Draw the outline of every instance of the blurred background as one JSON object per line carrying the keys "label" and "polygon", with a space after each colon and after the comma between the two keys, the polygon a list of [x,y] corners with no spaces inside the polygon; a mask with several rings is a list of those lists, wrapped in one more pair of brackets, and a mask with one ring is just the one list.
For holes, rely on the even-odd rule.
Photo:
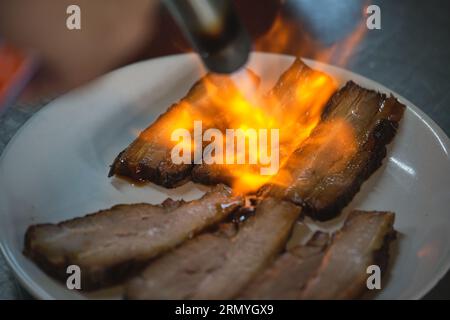
{"label": "blurred background", "polygon": [[[254,50],[307,57],[342,66],[382,84],[410,100],[430,116],[450,136],[450,1],[442,0],[258,0],[233,0],[239,16],[251,36]],[[0,153],[21,125],[50,100],[107,72],[130,63],[156,57],[192,51],[191,47],[165,7],[158,0],[71,0],[0,0],[0,45],[8,46],[8,55],[0,49],[0,97],[9,80],[8,71],[15,62],[30,62],[34,67],[31,82],[27,82],[25,89],[7,109],[4,103],[0,112]],[[17,284],[1,256],[0,259],[0,299],[29,298],[28,294]],[[368,30],[366,24],[365,8],[371,4],[377,4],[381,10],[381,30]],[[65,23],[67,17],[66,9],[69,4],[78,4],[81,9],[81,30],[67,30]],[[425,298],[450,299],[450,275],[447,275]]]}

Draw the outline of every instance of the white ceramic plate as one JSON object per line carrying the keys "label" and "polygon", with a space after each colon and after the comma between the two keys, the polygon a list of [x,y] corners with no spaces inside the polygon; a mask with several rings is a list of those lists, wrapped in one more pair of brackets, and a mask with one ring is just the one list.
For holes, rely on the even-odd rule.
{"label": "white ceramic plate", "polygon": [[[61,221],[121,203],[146,202],[159,203],[167,197],[190,199],[199,197],[206,188],[190,183],[174,190],[168,190],[151,184],[144,187],[136,187],[107,177],[109,167],[116,154],[131,142],[138,131],[144,128],[171,104],[181,98],[200,75],[199,63],[193,55],[178,55],[138,63],[113,72],[84,87],[55,100],[26,123],[10,142],[0,161],[0,234],[3,253],[19,280],[36,298],[82,298],[78,293],[72,292],[47,276],[22,255],[23,239],[26,228],[31,224]],[[365,184],[349,207],[373,210],[391,210],[397,212],[395,227],[400,233],[387,281],[378,298],[389,299],[419,299],[436,284],[450,266],[450,213],[448,207],[450,184],[449,140],[435,123],[410,102],[394,93],[408,107],[396,138],[391,145],[383,166]],[[254,53],[248,66],[264,78],[275,69],[277,75],[289,66],[294,58],[281,55]],[[311,66],[323,70],[344,82],[350,79],[365,87],[385,92],[391,92],[376,82],[335,67],[306,60]],[[114,297],[114,289],[90,295],[97,298]],[[262,84],[268,89],[273,82],[267,81]]]}

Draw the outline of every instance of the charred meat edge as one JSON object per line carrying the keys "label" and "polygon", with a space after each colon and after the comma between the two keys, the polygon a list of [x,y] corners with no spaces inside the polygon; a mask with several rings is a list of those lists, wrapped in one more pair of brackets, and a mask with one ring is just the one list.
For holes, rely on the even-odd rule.
{"label": "charred meat edge", "polygon": [[294,224],[300,213],[300,208],[290,203],[268,198],[263,200],[258,206],[254,215],[241,224],[235,235],[213,234],[205,234],[191,240],[172,252],[151,263],[140,275],[129,282],[126,291],[126,298],[131,299],[228,299],[232,298],[276,257],[284,246]]}
{"label": "charred meat edge", "polygon": [[199,199],[189,202],[167,200],[161,205],[140,204],[120,205],[96,213],[55,224],[43,224],[30,226],[26,232],[24,254],[31,259],[48,274],[64,282],[67,278],[66,267],[73,264],[80,266],[82,273],[82,290],[92,290],[116,283],[140,270],[151,259],[169,250],[208,227],[219,222],[228,216],[242,204],[242,199],[238,197],[232,197],[228,187],[219,185]]}

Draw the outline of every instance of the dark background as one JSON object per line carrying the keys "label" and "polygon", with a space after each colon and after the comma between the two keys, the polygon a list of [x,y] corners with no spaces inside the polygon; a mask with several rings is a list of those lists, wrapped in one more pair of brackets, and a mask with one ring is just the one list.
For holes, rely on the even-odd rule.
{"label": "dark background", "polygon": [[[374,0],[369,3],[377,4],[381,9],[381,30],[367,30],[361,40],[356,43],[345,65],[346,68],[379,82],[413,102],[432,118],[449,136],[450,133],[450,1],[442,0]],[[313,58],[337,42],[341,42],[354,32],[360,22],[362,7],[370,2],[363,0],[240,0],[235,3],[241,17],[253,37],[256,50],[277,52]],[[145,48],[123,64],[133,61],[182,52],[190,51],[189,46],[162,6],[159,11],[156,32]],[[17,104],[0,117],[0,152],[23,123],[44,105],[49,100],[43,100],[38,103],[30,104]],[[2,257],[0,255],[0,298],[6,299],[21,298],[30,297],[17,283]],[[450,273],[425,297],[436,299],[450,299]],[[282,33],[272,32],[275,21],[283,22]],[[331,64],[343,64],[338,54],[328,59]]]}

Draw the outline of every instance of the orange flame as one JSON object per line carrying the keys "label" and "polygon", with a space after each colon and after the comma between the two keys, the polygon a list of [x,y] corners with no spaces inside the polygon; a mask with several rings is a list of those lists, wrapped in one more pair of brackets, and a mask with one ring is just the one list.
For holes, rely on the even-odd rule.
{"label": "orange flame", "polygon": [[[246,137],[246,143],[250,138],[250,129],[279,129],[279,167],[283,168],[291,156],[304,142],[311,152],[317,154],[324,153],[325,162],[329,161],[327,169],[330,173],[339,171],[356,151],[356,143],[352,129],[343,119],[321,124],[313,136],[309,137],[320,121],[323,110],[328,100],[337,88],[336,81],[324,73],[310,69],[299,72],[294,67],[294,71],[285,73],[274,88],[267,94],[261,94],[255,77],[245,70],[240,75],[231,77],[211,74],[203,78],[179,104],[173,111],[162,116],[168,121],[160,121],[160,126],[148,132],[151,136],[156,134],[161,137],[161,143],[170,143],[163,137],[170,137],[170,132],[179,128],[192,129],[194,120],[202,120],[204,128],[217,128],[223,132],[227,129],[242,129]],[[346,63],[353,50],[363,37],[367,29],[362,22],[347,38],[331,47],[317,50],[318,44],[310,35],[303,35],[302,48],[292,49],[292,43],[299,31],[295,25],[278,16],[267,34],[258,40],[255,46],[257,50],[288,53],[299,56],[308,55],[319,61],[329,61],[333,57],[341,65]],[[237,193],[247,193],[255,191],[268,182],[283,185],[289,185],[291,178],[286,170],[281,170],[276,176],[260,175],[261,150],[257,149],[257,164],[232,164],[218,165],[233,177],[232,188]],[[320,157],[311,157],[306,160],[311,162],[302,164],[306,170],[310,168],[321,169]],[[248,156],[248,147],[243,154],[234,154],[235,159]],[[191,144],[191,153],[195,152],[195,145]],[[224,153],[217,156],[224,158]]]}
{"label": "orange flame", "polygon": [[[271,129],[279,129],[279,149],[275,149],[279,154],[279,166],[282,166],[294,150],[307,138],[320,120],[323,109],[326,103],[337,88],[336,82],[324,73],[307,68],[298,60],[282,77],[273,90],[267,94],[261,94],[255,86],[241,85],[242,77],[234,77],[238,90],[229,90],[225,93],[217,88],[211,81],[205,80],[205,84],[209,98],[217,108],[216,116],[220,114],[220,122],[222,127],[227,128],[242,129],[248,138],[248,130]],[[273,176],[260,174],[260,167],[261,151],[259,148],[256,156],[258,165],[252,164],[242,164],[222,165],[233,179],[233,190],[238,193],[247,193],[256,190],[270,180]],[[247,143],[245,150],[240,150],[244,155],[237,153],[235,157],[248,156],[249,151]]]}
{"label": "orange flame", "polygon": [[[275,95],[270,95],[256,105],[241,101],[232,105],[230,109],[238,112],[232,115],[235,120],[233,124],[239,127],[280,127],[280,167],[284,166],[290,156],[310,135],[319,122],[324,107],[336,88],[336,83],[328,76],[320,72],[313,71],[305,81],[297,81],[295,92],[287,92],[287,96],[292,99],[287,105],[283,98]],[[333,64],[346,65],[353,51],[363,38],[367,30],[363,18],[351,34],[341,41],[328,48],[324,48],[311,36],[303,32],[301,42],[297,42],[300,47],[293,46],[302,31],[293,23],[283,19],[279,14],[268,33],[257,41],[255,46],[257,50],[293,54],[297,56],[309,56],[318,61],[327,62],[333,60]],[[318,133],[306,142],[327,153],[326,157],[335,161],[332,167],[328,169],[329,174],[340,170],[356,151],[356,143],[352,127],[342,119],[322,125]],[[276,177],[262,176],[253,167],[243,166],[236,168],[229,168],[235,179],[233,190],[244,193],[256,190],[269,181],[276,184],[286,183],[286,172],[280,172]],[[366,11],[367,3],[363,9],[363,16]],[[284,80],[289,81],[289,76]]]}
{"label": "orange flame", "polygon": [[[304,190],[309,190],[308,186],[314,185],[318,182],[314,179],[320,179],[325,175],[329,176],[339,172],[344,169],[357,150],[357,143],[353,127],[345,119],[339,118],[319,123],[309,138],[296,150],[297,156],[287,160],[287,165],[281,169],[279,174],[270,181],[271,184],[278,185],[282,187],[289,187],[294,183],[298,186],[300,183]],[[295,169],[297,177],[293,177],[290,173]]]}

